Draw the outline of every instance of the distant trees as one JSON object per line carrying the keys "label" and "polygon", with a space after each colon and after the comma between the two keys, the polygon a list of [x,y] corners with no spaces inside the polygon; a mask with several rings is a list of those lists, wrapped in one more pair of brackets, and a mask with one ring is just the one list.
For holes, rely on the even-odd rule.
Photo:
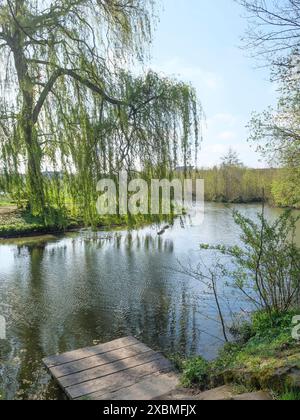
{"label": "distant trees", "polygon": [[238,196],[240,177],[240,169],[244,166],[240,160],[237,152],[231,148],[230,148],[225,156],[222,157],[221,162],[221,172],[223,177],[224,185],[225,198],[229,201],[238,201],[242,199],[241,196],[242,195]]}
{"label": "distant trees", "polygon": [[221,159],[221,165],[223,168],[238,167],[242,167],[244,166],[242,162],[240,161],[238,153],[233,149],[230,147],[228,151]]}
{"label": "distant trees", "polygon": [[216,166],[211,169],[201,169],[197,171],[197,176],[205,180],[205,200],[210,201],[240,203],[262,202],[263,198],[263,189],[265,192],[265,197],[270,203],[274,203],[274,197],[272,191],[273,182],[281,175],[281,171],[274,169],[259,169],[247,168],[240,159],[238,154],[234,149],[230,148],[226,154],[221,159],[220,165]]}
{"label": "distant trees", "polygon": [[[205,180],[205,199],[208,201],[237,203],[244,203],[261,202],[263,199],[263,188],[265,191],[265,199],[271,204],[280,204],[275,201],[275,197],[272,189],[275,180],[282,177],[282,170],[278,169],[257,169],[242,167],[230,167],[230,179],[228,175],[228,168],[224,168],[221,166],[216,166],[211,169],[199,169],[197,172],[197,176]],[[231,184],[227,181],[231,179]]]}

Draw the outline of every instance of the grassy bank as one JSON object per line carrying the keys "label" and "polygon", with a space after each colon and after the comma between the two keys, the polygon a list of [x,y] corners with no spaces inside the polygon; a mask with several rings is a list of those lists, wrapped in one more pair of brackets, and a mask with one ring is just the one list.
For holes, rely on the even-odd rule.
{"label": "grassy bank", "polygon": [[[63,217],[53,217],[53,221],[46,223],[42,218],[31,215],[29,211],[18,209],[13,202],[0,202],[0,238],[4,239],[11,238],[56,233],[60,233],[83,228],[85,224],[82,218],[69,215]],[[92,228],[97,229],[120,227],[124,227],[135,228],[144,226],[148,224],[165,222],[169,224],[173,222],[173,218],[171,216],[168,218],[162,218],[158,216],[152,217],[144,216],[128,217],[110,216],[104,217],[100,217],[96,222]]]}
{"label": "grassy bank", "polygon": [[0,238],[7,238],[42,234],[58,232],[62,232],[69,229],[80,227],[80,221],[73,218],[69,218],[64,225],[56,223],[45,224],[42,218],[33,216],[27,211],[18,209],[16,206],[11,203],[4,204],[0,203]]}
{"label": "grassy bank", "polygon": [[300,343],[292,338],[292,322],[294,315],[300,314],[300,310],[276,316],[273,324],[265,313],[254,313],[251,323],[244,324],[240,327],[231,329],[235,338],[232,343],[226,344],[220,353],[218,358],[212,362],[208,362],[199,356],[179,363],[182,373],[182,384],[187,387],[195,387],[205,390],[228,384],[234,385],[239,392],[251,392],[257,390],[271,391],[275,399],[290,400],[300,400]]}

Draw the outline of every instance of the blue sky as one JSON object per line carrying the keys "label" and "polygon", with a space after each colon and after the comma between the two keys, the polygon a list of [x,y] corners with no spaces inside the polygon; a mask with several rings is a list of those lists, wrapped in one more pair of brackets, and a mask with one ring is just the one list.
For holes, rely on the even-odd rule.
{"label": "blue sky", "polygon": [[242,160],[246,165],[256,167],[265,166],[264,162],[260,162],[260,157],[247,141],[248,132],[245,127],[251,116],[252,110],[261,111],[275,103],[276,97],[275,86],[269,81],[270,75],[268,68],[258,68],[258,62],[254,59],[249,57],[249,52],[242,50],[240,38],[244,34],[247,27],[247,22],[243,16],[243,10],[232,0],[163,0],[163,9],[160,14],[160,20],[154,38],[152,53],[152,66],[155,70],[166,74],[173,75],[190,82],[196,87],[207,117],[207,127],[201,153],[199,159],[199,166],[209,166],[217,163],[230,146],[238,151]]}

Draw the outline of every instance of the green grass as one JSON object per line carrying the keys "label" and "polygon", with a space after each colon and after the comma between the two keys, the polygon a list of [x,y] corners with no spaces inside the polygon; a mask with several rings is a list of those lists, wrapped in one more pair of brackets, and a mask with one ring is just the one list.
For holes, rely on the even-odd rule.
{"label": "green grass", "polygon": [[14,206],[15,204],[14,202],[5,200],[0,198],[0,207],[5,207]]}
{"label": "green grass", "polygon": [[16,205],[15,201],[10,197],[7,195],[0,195],[0,207],[3,206],[9,206]]}
{"label": "green grass", "polygon": [[300,391],[294,390],[296,391],[291,390],[293,391],[287,391],[284,393],[280,395],[276,398],[276,400],[283,401],[300,401]]}
{"label": "green grass", "polygon": [[60,220],[59,218],[53,219],[53,222],[47,223],[40,217],[35,216],[31,215],[29,211],[14,209],[6,212],[5,206],[0,205],[0,211],[0,233],[0,237],[7,238],[15,236],[19,236],[33,234],[42,234],[54,232],[58,231],[62,231],[67,228],[70,228],[79,226],[79,221],[73,218],[69,218],[69,220]]}

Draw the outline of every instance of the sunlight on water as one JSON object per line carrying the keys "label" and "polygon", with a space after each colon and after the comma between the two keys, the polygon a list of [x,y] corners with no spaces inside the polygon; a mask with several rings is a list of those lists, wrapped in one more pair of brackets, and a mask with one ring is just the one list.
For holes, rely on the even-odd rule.
{"label": "sunlight on water", "polygon": [[[204,224],[199,223],[200,217],[179,219],[161,235],[157,235],[163,227],[154,226],[136,231],[101,232],[97,233],[84,232],[59,238],[51,237],[0,243],[0,313],[7,320],[7,341],[0,341],[1,375],[0,389],[6,389],[6,398],[62,398],[60,392],[52,382],[40,362],[44,356],[50,355],[115,339],[123,336],[134,335],[154,349],[159,349],[168,354],[179,353],[188,355],[197,353],[212,359],[221,343],[218,339],[221,335],[220,326],[214,322],[216,315],[208,306],[204,317],[199,304],[198,296],[203,292],[198,283],[177,272],[178,262],[196,264],[200,254],[199,243],[215,244],[224,243],[231,245],[239,243],[239,237],[231,217],[231,210],[221,205],[207,203]],[[238,207],[252,218],[259,209],[258,205]],[[277,216],[278,210],[267,209],[269,217]],[[207,262],[213,257],[207,254]]]}

